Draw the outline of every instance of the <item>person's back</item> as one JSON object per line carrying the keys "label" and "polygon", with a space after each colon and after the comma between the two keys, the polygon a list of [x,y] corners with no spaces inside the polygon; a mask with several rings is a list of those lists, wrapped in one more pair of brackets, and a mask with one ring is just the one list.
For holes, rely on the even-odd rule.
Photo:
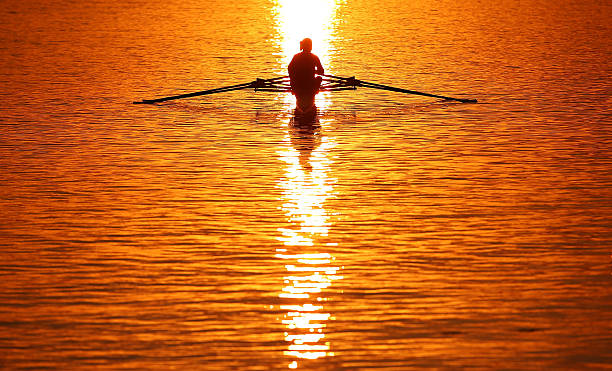
{"label": "person's back", "polygon": [[319,59],[316,55],[311,53],[312,47],[312,41],[307,38],[300,42],[301,52],[295,55],[288,67],[292,90],[294,94],[317,94],[321,81],[321,77],[315,77],[315,74],[322,75],[324,71]]}

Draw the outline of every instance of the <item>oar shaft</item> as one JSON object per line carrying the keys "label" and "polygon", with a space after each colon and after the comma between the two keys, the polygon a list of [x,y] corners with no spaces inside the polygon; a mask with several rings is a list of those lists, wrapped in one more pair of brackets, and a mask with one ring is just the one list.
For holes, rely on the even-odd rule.
{"label": "oar shaft", "polygon": [[416,95],[431,97],[443,99],[448,100],[453,100],[463,102],[467,102],[469,103],[476,101],[471,99],[466,99],[456,98],[434,94],[405,89],[390,86],[379,84],[367,82],[366,81],[356,80],[360,85],[360,86],[385,90]]}
{"label": "oar shaft", "polygon": [[145,100],[133,102],[135,104],[150,104],[172,100],[192,97],[212,94],[217,93],[230,91],[243,89],[248,88],[253,86],[254,82],[249,82],[251,83],[247,83],[218,88],[212,89],[196,92],[177,95],[159,98],[155,99]]}
{"label": "oar shaft", "polygon": [[[254,88],[255,90],[268,91],[290,91],[281,89],[289,89],[282,85],[290,76],[281,76],[276,78],[266,79],[258,79],[252,82],[223,87],[201,91],[153,99],[138,101],[132,102],[135,104],[150,104],[185,98],[200,96],[243,89],[250,88]],[[282,90],[275,90],[280,89]]]}
{"label": "oar shaft", "polygon": [[390,86],[381,84],[373,83],[361,80],[358,80],[353,77],[348,78],[331,75],[323,75],[333,80],[339,80],[343,82],[349,86],[358,86],[391,91],[409,94],[431,97],[443,99],[448,100],[453,100],[466,103],[477,103],[477,100],[473,99],[466,99],[450,97],[422,92],[400,88]]}

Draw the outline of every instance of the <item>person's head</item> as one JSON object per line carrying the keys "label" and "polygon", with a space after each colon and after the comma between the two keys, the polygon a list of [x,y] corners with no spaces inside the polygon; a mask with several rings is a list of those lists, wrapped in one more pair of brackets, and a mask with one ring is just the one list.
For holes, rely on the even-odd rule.
{"label": "person's head", "polygon": [[310,38],[306,38],[301,41],[300,42],[300,50],[306,51],[309,52],[312,50],[312,41]]}

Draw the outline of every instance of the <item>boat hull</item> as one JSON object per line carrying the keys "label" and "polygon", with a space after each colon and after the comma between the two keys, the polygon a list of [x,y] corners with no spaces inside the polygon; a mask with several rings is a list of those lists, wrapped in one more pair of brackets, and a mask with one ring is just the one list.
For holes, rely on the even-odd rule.
{"label": "boat hull", "polygon": [[303,125],[305,124],[310,125],[318,122],[317,117],[318,111],[317,107],[313,103],[313,105],[304,110],[298,107],[297,106],[294,112],[293,123],[297,125]]}
{"label": "boat hull", "polygon": [[315,98],[316,94],[320,91],[320,87],[322,82],[322,78],[323,77],[319,76],[313,79],[305,81],[295,80],[290,80],[291,90],[296,98],[296,107],[303,112],[307,112],[315,108]]}
{"label": "boat hull", "polygon": [[316,93],[310,93],[306,94],[297,94],[295,95],[296,99],[296,110],[298,110],[302,112],[308,112],[314,110],[312,109],[316,110],[315,101],[315,97]]}

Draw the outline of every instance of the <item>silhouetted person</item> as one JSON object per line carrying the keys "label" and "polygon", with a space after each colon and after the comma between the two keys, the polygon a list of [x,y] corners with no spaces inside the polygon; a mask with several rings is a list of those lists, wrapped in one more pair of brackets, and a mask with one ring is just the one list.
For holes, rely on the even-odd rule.
{"label": "silhouetted person", "polygon": [[324,70],[319,59],[315,54],[311,53],[312,47],[312,39],[306,38],[300,42],[300,48],[302,51],[294,56],[288,67],[292,91],[298,100],[298,106],[300,106],[300,100],[309,101],[314,102],[314,95],[318,92],[323,77],[319,76],[315,77],[315,75],[320,75],[324,74]]}

